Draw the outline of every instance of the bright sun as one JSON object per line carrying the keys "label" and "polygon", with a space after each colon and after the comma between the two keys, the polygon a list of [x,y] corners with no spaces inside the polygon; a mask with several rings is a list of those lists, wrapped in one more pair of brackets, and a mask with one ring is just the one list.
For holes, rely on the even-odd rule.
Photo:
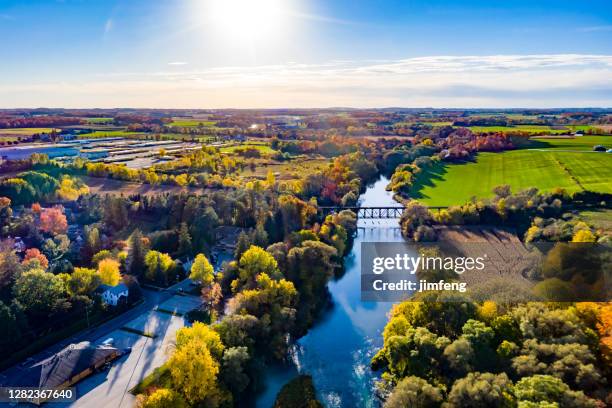
{"label": "bright sun", "polygon": [[223,31],[225,35],[241,40],[255,39],[279,34],[284,21],[286,20],[286,6],[287,0],[207,0],[208,5],[207,10],[208,16],[215,29]]}

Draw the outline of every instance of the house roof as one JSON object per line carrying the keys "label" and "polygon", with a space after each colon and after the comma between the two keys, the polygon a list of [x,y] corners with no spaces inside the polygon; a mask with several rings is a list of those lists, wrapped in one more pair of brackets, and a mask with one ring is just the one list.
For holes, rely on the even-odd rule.
{"label": "house roof", "polygon": [[118,285],[114,286],[107,285],[103,284],[99,286],[99,290],[102,292],[109,292],[112,294],[119,295],[123,293],[128,291],[128,287],[123,283],[119,283]]}
{"label": "house roof", "polygon": [[86,342],[84,343],[72,344],[58,353],[29,367],[22,370],[20,375],[10,379],[11,384],[5,385],[14,386],[48,388],[57,387],[89,368],[97,364],[102,362],[115,354],[119,354],[119,350],[112,347],[95,347]]}

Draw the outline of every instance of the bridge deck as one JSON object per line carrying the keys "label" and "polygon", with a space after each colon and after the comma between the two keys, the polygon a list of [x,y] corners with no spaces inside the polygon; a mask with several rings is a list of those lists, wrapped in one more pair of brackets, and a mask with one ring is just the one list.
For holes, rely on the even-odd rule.
{"label": "bridge deck", "polygon": [[[322,206],[318,209],[324,214],[336,213],[345,210],[349,210],[355,212],[358,218],[369,219],[391,219],[400,218],[405,208],[406,207],[394,206]],[[444,209],[448,207],[428,207],[429,209],[438,210]]]}

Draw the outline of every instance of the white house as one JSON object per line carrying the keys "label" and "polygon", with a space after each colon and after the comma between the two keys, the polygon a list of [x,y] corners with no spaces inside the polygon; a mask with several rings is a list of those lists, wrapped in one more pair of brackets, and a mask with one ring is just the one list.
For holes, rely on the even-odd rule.
{"label": "white house", "polygon": [[114,286],[104,285],[100,285],[99,289],[101,296],[103,302],[109,305],[116,306],[119,302],[121,297],[125,297],[124,301],[127,301],[128,293],[129,291],[127,286],[123,283],[119,283],[118,285]]}

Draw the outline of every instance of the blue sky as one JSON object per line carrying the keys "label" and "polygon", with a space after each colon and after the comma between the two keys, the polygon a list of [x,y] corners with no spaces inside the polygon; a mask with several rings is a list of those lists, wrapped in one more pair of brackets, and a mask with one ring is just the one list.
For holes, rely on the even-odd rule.
{"label": "blue sky", "polygon": [[0,107],[62,106],[67,107],[261,107],[386,106],[491,107],[612,106],[612,7],[608,1],[521,1],[303,0],[207,0],[121,1],[103,0],[24,1],[0,0],[0,27],[2,62],[0,69]]}

